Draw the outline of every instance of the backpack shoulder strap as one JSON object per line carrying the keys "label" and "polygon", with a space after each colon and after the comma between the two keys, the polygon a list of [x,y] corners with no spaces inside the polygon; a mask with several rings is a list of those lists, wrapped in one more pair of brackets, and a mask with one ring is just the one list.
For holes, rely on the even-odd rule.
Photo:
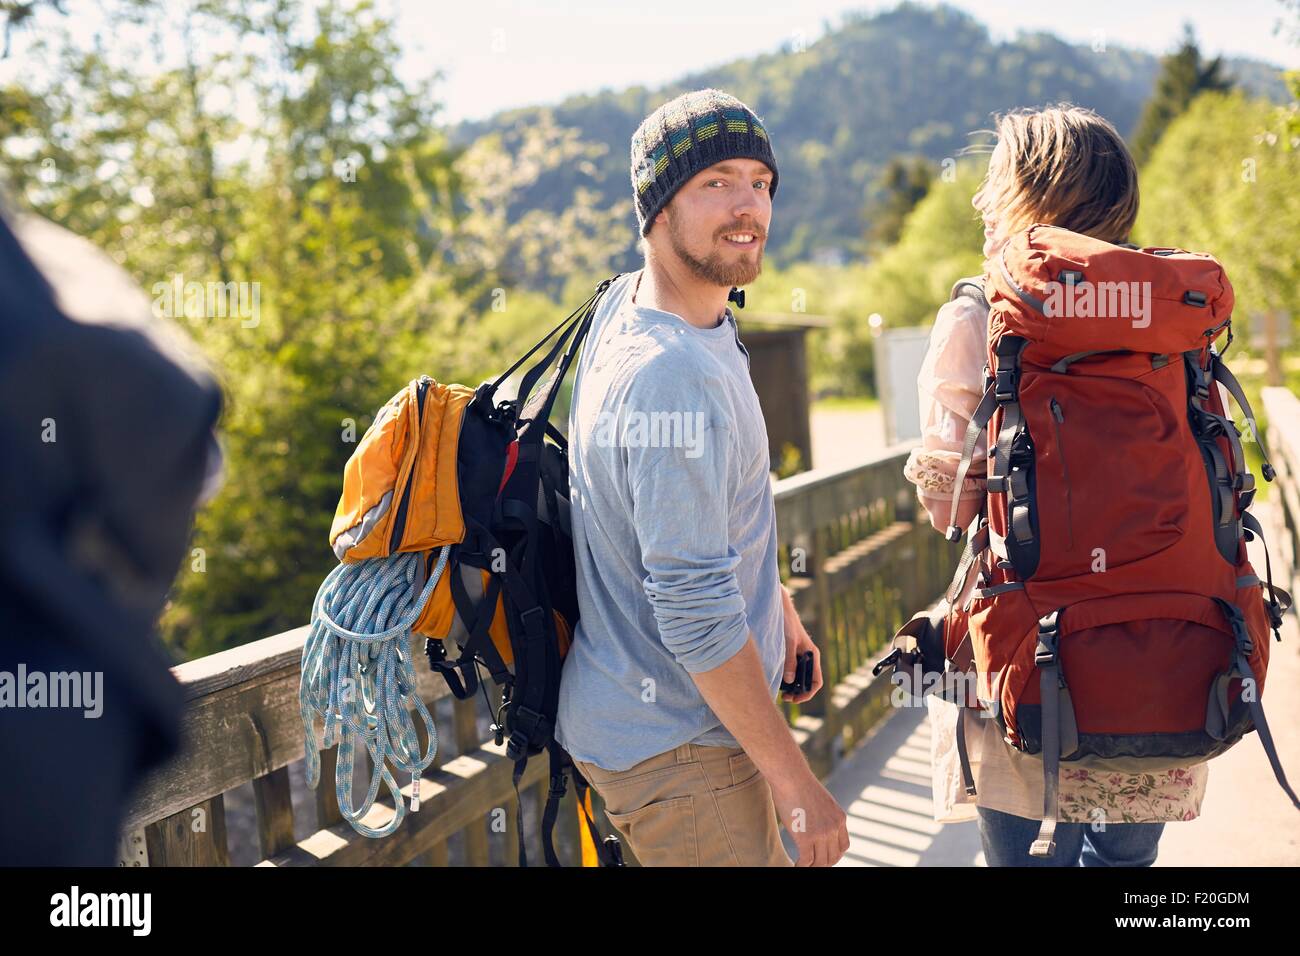
{"label": "backpack shoulder strap", "polygon": [[[955,478],[948,525],[945,534],[946,539],[954,542],[959,541],[963,530],[956,525],[960,491],[971,462],[975,447],[997,404],[995,383],[987,382],[985,391],[969,424],[964,439],[960,463]],[[950,295],[950,302],[962,298],[970,298],[987,314],[989,307],[985,294],[982,275],[960,278],[953,286]]]}
{"label": "backpack shoulder strap", "polygon": [[950,295],[950,302],[962,297],[969,298],[976,302],[984,311],[988,312],[989,306],[984,289],[982,276],[973,276],[959,279],[953,286]]}

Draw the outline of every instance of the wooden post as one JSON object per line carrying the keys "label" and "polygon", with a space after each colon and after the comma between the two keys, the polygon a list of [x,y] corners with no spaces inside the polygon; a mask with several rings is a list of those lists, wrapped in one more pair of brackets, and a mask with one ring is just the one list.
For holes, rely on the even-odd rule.
{"label": "wooden post", "polygon": [[263,859],[270,857],[294,845],[293,814],[288,766],[285,766],[252,781],[258,827],[259,842]]}
{"label": "wooden post", "polygon": [[314,793],[318,829],[326,829],[344,821],[339,808],[335,783],[337,760],[337,747],[330,747],[320,751],[320,779]]}
{"label": "wooden post", "polygon": [[[457,700],[454,705],[456,742],[459,754],[464,755],[478,749],[483,741],[477,728],[477,698],[471,698],[463,701]],[[464,827],[466,855],[466,866],[489,866],[488,820],[485,816],[480,816],[477,820]]]}
{"label": "wooden post", "polygon": [[[417,740],[417,751],[420,756],[427,752],[430,736],[423,720],[415,709],[411,707],[408,711]],[[445,861],[441,864],[434,863],[434,850],[430,849],[415,856],[411,861],[411,865],[423,867],[438,865],[445,865]],[[441,753],[441,745],[435,753],[434,761],[422,776],[427,775],[430,770],[438,765],[438,758]],[[431,716],[435,713],[435,707],[430,703],[429,708]],[[440,844],[444,849],[446,844]]]}
{"label": "wooden post", "polygon": [[229,866],[229,861],[223,797],[218,795],[193,807],[171,815],[145,827],[148,855],[151,866]]}
{"label": "wooden post", "polygon": [[[439,701],[426,698],[425,702],[431,714],[438,737],[438,745],[430,770],[441,767],[447,763],[451,749],[450,738],[454,737],[454,733],[449,733],[445,725],[445,717],[440,727],[439,714]],[[449,864],[449,854],[447,841],[442,839],[416,858],[423,866],[446,868]],[[416,725],[422,753],[427,745],[427,734],[422,721],[417,720]]]}
{"label": "wooden post", "polygon": [[512,795],[507,800],[504,807],[505,815],[504,850],[505,865],[511,867],[518,867],[518,851],[519,831],[517,817],[520,800]]}

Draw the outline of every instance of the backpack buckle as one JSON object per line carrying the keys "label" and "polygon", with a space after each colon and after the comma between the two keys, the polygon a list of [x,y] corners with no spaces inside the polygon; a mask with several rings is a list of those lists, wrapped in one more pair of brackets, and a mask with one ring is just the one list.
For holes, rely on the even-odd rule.
{"label": "backpack buckle", "polygon": [[1055,632],[1045,636],[1040,630],[1035,656],[1035,664],[1040,667],[1051,664],[1056,660],[1058,652],[1058,639]]}
{"label": "backpack buckle", "polygon": [[[518,760],[526,754],[533,740],[543,736],[549,736],[549,722],[544,715],[521,704],[510,717],[511,734],[507,749],[507,757],[512,760]],[[539,730],[545,730],[546,734],[539,734]]]}
{"label": "backpack buckle", "polygon": [[539,605],[521,613],[520,619],[524,626],[526,635],[530,638],[539,638],[542,633],[542,620],[541,616],[543,612]]}
{"label": "backpack buckle", "polygon": [[561,799],[566,795],[567,789],[565,774],[562,772],[550,775],[550,787],[548,793],[548,797],[556,799]]}
{"label": "backpack buckle", "polygon": [[625,866],[624,860],[619,839],[615,835],[610,835],[604,838],[603,843],[607,853],[609,861],[606,865],[620,867]]}
{"label": "backpack buckle", "polygon": [[541,713],[521,704],[512,715],[511,726],[515,734],[522,732],[527,738],[533,736],[536,730],[546,719]]}
{"label": "backpack buckle", "polygon": [[1240,610],[1234,604],[1215,597],[1215,602],[1220,608],[1228,622],[1238,651],[1248,660],[1253,653],[1254,647],[1247,628],[1244,616]]}
{"label": "backpack buckle", "polygon": [[1019,371],[1018,367],[997,370],[995,381],[995,397],[999,404],[1009,403],[1016,398],[1018,387]]}
{"label": "backpack buckle", "polygon": [[1029,494],[1028,479],[1024,470],[1016,469],[1011,472],[1006,476],[1012,499],[1018,501],[1027,499]]}
{"label": "backpack buckle", "polygon": [[1055,663],[1058,655],[1059,635],[1058,619],[1059,610],[1046,615],[1039,620],[1038,641],[1035,654],[1035,664],[1040,667]]}

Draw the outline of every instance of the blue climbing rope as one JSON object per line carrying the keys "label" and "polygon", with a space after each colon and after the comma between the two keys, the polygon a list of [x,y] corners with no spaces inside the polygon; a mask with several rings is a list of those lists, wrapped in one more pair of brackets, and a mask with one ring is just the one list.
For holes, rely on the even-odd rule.
{"label": "blue climbing rope", "polygon": [[[367,837],[383,837],[393,832],[404,818],[406,806],[388,764],[412,777],[411,812],[419,810],[419,778],[436,754],[437,734],[432,716],[416,690],[416,676],[409,646],[410,630],[423,611],[447,564],[450,546],[444,546],[429,580],[424,581],[424,553],[409,553],[337,566],[323,581],[314,602],[309,635],[303,649],[299,698],[304,727],[308,785],[314,789],[320,780],[320,763],[314,723],[317,714],[324,720],[323,747],[338,744],[335,783],[340,812],[358,832]],[[357,737],[363,740],[371,758],[372,774],[367,796],[359,809],[352,806],[354,751]],[[387,786],[397,812],[383,828],[373,828],[360,822],[374,804],[381,782]],[[428,731],[428,751],[422,755],[410,711],[414,707]]]}

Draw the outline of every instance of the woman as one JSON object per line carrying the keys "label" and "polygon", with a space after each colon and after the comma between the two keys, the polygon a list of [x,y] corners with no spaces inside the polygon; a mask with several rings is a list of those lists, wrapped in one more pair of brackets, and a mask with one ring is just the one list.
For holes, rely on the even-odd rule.
{"label": "woman", "polygon": [[[931,697],[936,819],[969,820],[973,801],[988,866],[1143,866],[1152,864],[1165,821],[1194,819],[1199,813],[1209,771],[1205,763],[1139,775],[1061,767],[1056,855],[1049,858],[1030,857],[1028,849],[1038,833],[1043,797],[1042,762],[1004,742],[995,722]],[[1122,138],[1110,123],[1090,110],[1064,105],[1039,111],[1023,110],[1001,116],[986,178],[971,201],[985,222],[984,259],[995,257],[1010,236],[1034,223],[1052,224],[1114,244],[1126,242],[1138,210],[1137,169]],[[987,342],[987,312],[971,298],[962,295],[939,309],[919,381],[923,430],[921,446],[913,450],[904,469],[937,531],[946,529],[954,490],[959,499],[957,526],[965,528],[979,511],[985,495],[986,442],[982,437],[960,490],[953,487],[965,432],[982,394]],[[954,739],[957,719],[963,719],[977,795],[968,797],[962,786]]]}

